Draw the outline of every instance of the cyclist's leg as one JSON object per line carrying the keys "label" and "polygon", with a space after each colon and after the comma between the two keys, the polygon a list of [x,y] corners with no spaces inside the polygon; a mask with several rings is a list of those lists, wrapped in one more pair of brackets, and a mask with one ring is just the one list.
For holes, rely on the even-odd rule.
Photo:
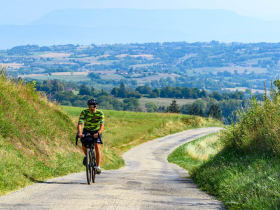
{"label": "cyclist's leg", "polygon": [[[82,145],[82,150],[83,148],[84,155],[86,155],[87,149],[87,148]],[[85,135],[90,132],[84,128],[82,133],[84,134],[82,135]]]}
{"label": "cyclist's leg", "polygon": [[82,145],[82,150],[83,148],[84,155],[86,155],[87,149],[87,148]]}
{"label": "cyclist's leg", "polygon": [[96,160],[97,166],[100,167],[101,158],[100,145],[99,143],[96,143],[95,146]]}

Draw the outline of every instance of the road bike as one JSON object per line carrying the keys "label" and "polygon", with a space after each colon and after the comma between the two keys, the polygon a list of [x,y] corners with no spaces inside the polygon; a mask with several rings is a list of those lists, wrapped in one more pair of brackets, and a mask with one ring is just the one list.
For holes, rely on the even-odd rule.
{"label": "road bike", "polygon": [[[86,170],[87,182],[90,186],[91,182],[94,183],[95,183],[95,179],[97,172],[96,166],[97,166],[96,162],[95,149],[95,141],[93,135],[86,135],[86,136],[82,138],[83,144],[87,149],[86,154]],[[77,132],[76,139],[76,144],[77,146],[78,139],[79,137]],[[100,136],[98,132],[98,136],[100,139]]]}

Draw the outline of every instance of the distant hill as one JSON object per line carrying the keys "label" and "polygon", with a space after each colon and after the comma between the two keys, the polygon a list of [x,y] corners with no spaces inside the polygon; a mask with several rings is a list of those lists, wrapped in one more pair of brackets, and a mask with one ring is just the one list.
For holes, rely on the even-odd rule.
{"label": "distant hill", "polygon": [[70,43],[77,44],[89,44],[93,43],[98,44],[106,43],[110,44],[115,43],[148,42],[181,41],[191,42],[216,40],[224,42],[278,42],[280,37],[279,21],[267,21],[241,16],[234,12],[225,10],[209,10],[195,9],[173,10],[149,10],[127,9],[69,9],[65,10],[58,10],[48,13],[27,25],[21,26],[0,26],[0,49],[11,47],[16,45],[27,44],[49,45],[58,44],[66,44]]}

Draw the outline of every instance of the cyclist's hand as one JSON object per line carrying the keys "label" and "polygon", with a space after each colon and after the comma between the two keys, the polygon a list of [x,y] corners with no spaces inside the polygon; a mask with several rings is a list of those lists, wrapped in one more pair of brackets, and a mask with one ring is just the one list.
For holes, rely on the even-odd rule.
{"label": "cyclist's hand", "polygon": [[78,138],[83,138],[85,136],[82,134],[77,135],[80,137]]}
{"label": "cyclist's hand", "polygon": [[98,133],[95,133],[94,136],[94,138],[98,138]]}

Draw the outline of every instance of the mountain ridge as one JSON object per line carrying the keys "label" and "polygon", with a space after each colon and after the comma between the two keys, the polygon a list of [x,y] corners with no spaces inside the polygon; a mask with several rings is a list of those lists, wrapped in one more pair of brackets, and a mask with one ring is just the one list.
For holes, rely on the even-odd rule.
{"label": "mountain ridge", "polygon": [[0,49],[4,49],[19,45],[32,44],[45,45],[68,44],[79,44],[86,45],[93,44],[137,43],[154,42],[182,41],[191,42],[208,42],[213,40],[217,40],[223,42],[278,42],[280,37],[279,21],[268,21],[256,19],[239,15],[235,12],[224,10],[183,9],[179,10],[163,10],[119,9],[66,9],[64,10],[56,10],[46,14],[40,18],[26,25],[0,25]]}

